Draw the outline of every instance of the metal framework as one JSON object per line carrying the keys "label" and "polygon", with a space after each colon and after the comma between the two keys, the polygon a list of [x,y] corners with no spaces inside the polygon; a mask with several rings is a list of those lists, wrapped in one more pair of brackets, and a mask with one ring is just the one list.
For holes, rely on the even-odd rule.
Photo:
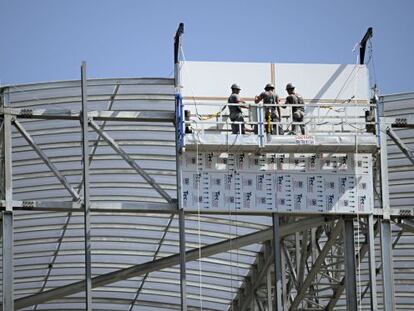
{"label": "metal framework", "polygon": [[[112,81],[86,80],[86,64],[82,63],[80,83],[9,87],[1,87],[1,177],[2,301],[2,310],[24,309],[109,310],[124,305],[131,311],[140,308],[195,310],[356,310],[361,307],[375,311],[380,305],[385,310],[396,310],[400,299],[395,293],[395,261],[393,254],[404,232],[414,233],[412,210],[403,213],[390,202],[389,189],[387,135],[413,164],[413,153],[392,128],[409,128],[412,124],[378,113],[377,134],[380,141],[376,156],[380,182],[376,183],[377,205],[373,215],[333,215],[295,216],[278,214],[244,215],[199,215],[185,213],[177,196],[180,168],[177,160],[181,155],[176,108],[180,85],[179,74],[175,80]],[[132,146],[137,139],[148,150],[159,137],[145,138],[145,131],[151,133],[164,128],[167,138],[159,141],[156,151],[142,150],[139,154]],[[122,200],[126,193],[112,187],[130,176],[139,179],[126,181],[139,189],[134,197]],[[47,142],[42,138],[53,134],[48,131],[48,122],[53,122],[56,135],[70,134],[79,138],[60,144],[55,140]],[[170,105],[167,111],[140,111],[125,109],[132,106],[131,101],[143,102],[142,110],[150,102],[156,106]],[[36,242],[29,237],[32,232],[57,231],[53,237],[39,235]],[[63,90],[67,88],[78,93],[59,97],[50,95],[56,89]],[[181,33],[185,30],[181,24],[175,39],[175,52],[179,54]],[[382,275],[382,291],[377,286],[378,274]],[[119,222],[120,226],[111,227],[104,224]],[[167,88],[167,92],[159,92],[160,85]],[[74,263],[82,272],[71,270]],[[114,102],[123,103],[114,111]],[[175,64],[178,71],[179,59],[176,54]],[[117,131],[131,138],[126,141]],[[59,121],[65,129],[59,133]],[[26,259],[38,251],[38,257]],[[101,177],[109,174],[113,181]],[[158,153],[167,145],[164,155]],[[45,194],[34,195],[45,189]],[[72,272],[81,277],[70,277]],[[82,109],[73,109],[79,103]],[[116,163],[115,169],[107,165]],[[51,97],[41,97],[42,92]],[[117,257],[122,248],[122,257]]]}

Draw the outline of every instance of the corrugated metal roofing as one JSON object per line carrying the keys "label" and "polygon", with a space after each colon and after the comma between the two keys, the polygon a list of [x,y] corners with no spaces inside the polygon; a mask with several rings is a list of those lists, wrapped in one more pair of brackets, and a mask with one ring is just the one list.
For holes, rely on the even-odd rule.
{"label": "corrugated metal roofing", "polygon": [[[15,296],[19,298],[84,279],[83,216],[79,213],[15,211]],[[166,214],[146,214],[94,212],[92,216],[92,271],[94,276],[153,260],[155,253],[171,216]],[[175,199],[176,193],[174,125],[162,123],[106,122],[104,130],[153,178]],[[188,263],[188,290],[189,306],[198,308],[202,302],[204,310],[226,310],[261,245],[251,245],[239,250],[220,254],[198,261]],[[174,111],[174,88],[172,79],[102,79],[88,81],[88,110],[99,110]],[[97,202],[166,202],[103,141],[100,140],[91,164],[91,200]],[[81,184],[81,130],[79,122],[67,120],[21,120],[22,125],[75,189]],[[13,135],[13,200],[71,201],[70,194],[14,128]],[[262,229],[270,223],[268,218],[259,216],[245,217],[232,215],[206,216],[188,215],[186,219],[187,248],[191,249]],[[79,81],[66,81],[6,87],[10,106],[16,108],[60,108],[80,110],[81,90]],[[171,310],[179,308],[180,299],[179,278],[179,267],[172,267],[149,274],[131,310]],[[94,310],[129,310],[144,276],[118,282],[93,290]],[[84,308],[83,292],[65,298],[38,305],[36,310],[80,310]],[[174,218],[156,257],[160,258],[178,253],[178,219]],[[90,130],[89,135],[91,149],[98,135]],[[111,96],[115,96],[113,107],[109,108]],[[29,307],[23,310],[33,310]]]}
{"label": "corrugated metal roofing", "polygon": [[[83,280],[83,219],[80,213],[47,212],[15,211],[15,295],[19,298],[52,288]],[[92,244],[93,276],[152,260],[171,215],[101,212],[92,214]],[[262,245],[255,244],[244,248],[188,263],[187,268],[189,310],[198,310],[202,304],[204,310],[227,310]],[[105,129],[171,195],[176,196],[174,129],[173,124],[149,123],[108,122]],[[88,93],[90,110],[106,110],[115,88],[119,85],[112,110],[125,110],[174,111],[173,79],[103,79],[89,81]],[[91,192],[93,201],[118,202],[164,202],[154,191],[101,140],[91,165]],[[22,124],[75,188],[79,186],[81,178],[80,124],[74,121],[24,120]],[[13,133],[14,200],[51,200],[70,201],[71,197],[18,133]],[[186,217],[187,248],[191,249],[269,227],[271,223],[269,217],[226,215],[190,215]],[[39,108],[58,107],[80,110],[80,81],[66,81],[8,87],[11,107]],[[179,266],[150,273],[132,310],[170,310],[179,309],[180,298],[179,281]],[[411,233],[404,233],[396,247],[394,255],[397,310],[412,310],[414,303],[414,254],[411,250],[414,239]],[[391,203],[393,207],[412,208],[413,167],[390,142],[389,162]],[[141,276],[94,289],[94,310],[129,310],[143,279]],[[414,94],[384,96],[387,116],[402,116],[414,112]],[[80,310],[84,309],[83,292],[37,306],[37,310]],[[174,219],[157,256],[158,258],[178,253],[178,220]],[[397,134],[412,148],[414,143],[414,130],[397,130]],[[362,266],[362,281],[366,280],[367,272],[365,262]],[[90,131],[91,145],[97,136]],[[341,299],[337,309],[346,309]],[[377,290],[381,291],[380,277]],[[394,236],[400,231],[396,226]],[[363,309],[367,309],[366,298]],[[62,243],[57,251],[60,239]]]}

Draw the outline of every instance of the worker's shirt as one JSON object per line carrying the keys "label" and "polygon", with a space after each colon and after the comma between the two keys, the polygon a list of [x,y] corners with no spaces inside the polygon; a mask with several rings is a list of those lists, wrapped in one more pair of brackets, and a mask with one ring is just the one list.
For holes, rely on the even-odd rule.
{"label": "worker's shirt", "polygon": [[304,111],[304,107],[302,106],[294,106],[298,104],[303,105],[304,105],[304,101],[302,97],[298,94],[291,94],[286,97],[286,104],[292,105],[292,113],[296,112],[298,110]]}
{"label": "worker's shirt", "polygon": [[[279,102],[279,98],[277,94],[273,92],[269,91],[264,91],[259,95],[259,99],[262,100],[265,105],[277,105]],[[266,107],[265,111],[270,111],[274,114],[276,110],[276,106],[272,106],[270,107]]]}
{"label": "worker's shirt", "polygon": [[[238,105],[231,105],[227,106],[229,107],[230,116],[234,116],[238,114],[242,113],[241,107]],[[233,93],[232,93],[228,99],[228,103],[233,104],[238,104],[241,102],[241,98],[239,94]]]}

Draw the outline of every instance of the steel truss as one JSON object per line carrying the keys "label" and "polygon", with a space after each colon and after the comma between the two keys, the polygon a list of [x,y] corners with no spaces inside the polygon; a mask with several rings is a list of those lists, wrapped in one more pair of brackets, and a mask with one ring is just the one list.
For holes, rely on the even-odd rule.
{"label": "steel truss", "polygon": [[[334,310],[346,293],[346,305],[349,310],[353,310],[365,300],[369,292],[369,303],[374,311],[378,303],[375,284],[378,272],[382,271],[384,288],[384,310],[392,310],[395,305],[392,264],[392,251],[404,230],[414,232],[412,220],[398,216],[389,206],[386,184],[386,148],[381,144],[381,175],[383,183],[380,190],[384,214],[371,215],[367,217],[333,216],[328,218],[313,216],[298,218],[274,214],[274,227],[189,251],[182,247],[178,254],[158,259],[157,254],[175,214],[179,214],[179,204],[134,160],[117,143],[105,130],[105,123],[109,121],[174,122],[170,113],[164,117],[134,112],[88,112],[86,95],[82,112],[71,112],[42,110],[22,113],[21,109],[11,109],[7,107],[7,96],[3,96],[2,109],[1,143],[2,157],[1,165],[2,183],[0,207],[2,211],[1,230],[3,253],[3,310],[8,310],[24,308],[84,291],[88,292],[86,307],[91,310],[93,303],[91,289],[138,276],[147,277],[149,273],[201,258],[258,243],[263,243],[263,247],[229,308],[231,310]],[[88,212],[87,206],[90,211],[99,211],[147,213],[167,213],[171,215],[152,261],[94,277],[85,269],[85,280],[17,299],[13,298],[13,212],[17,210],[50,211],[63,211],[71,213],[76,211]],[[159,194],[166,203],[120,203],[88,202],[88,171],[84,170],[81,184],[74,187],[48,157],[19,120],[28,118],[77,120],[95,131],[98,137],[91,151],[85,148],[83,158],[84,163],[91,163],[97,144],[101,138]],[[11,133],[13,125],[72,197],[73,202],[33,201],[14,201],[12,197],[12,152]],[[412,154],[389,127],[383,126],[382,132],[387,133],[409,158]],[[370,267],[370,278],[358,282],[358,267],[364,262]],[[381,232],[381,264],[375,257],[375,237]],[[391,221],[395,221],[402,230],[392,240]],[[85,232],[85,248],[90,250],[90,234]],[[184,294],[181,309],[186,310],[187,300]],[[87,136],[83,135],[83,146],[87,146]],[[136,301],[143,285],[142,283],[135,296]],[[85,260],[90,265],[90,255],[86,255]],[[186,271],[182,268],[181,273],[184,281]],[[178,225],[184,229],[184,222],[180,221]],[[82,79],[82,86],[86,85],[86,79]],[[99,126],[95,120],[104,121]],[[355,238],[361,242],[355,244]],[[357,287],[363,288],[358,292]]]}
{"label": "steel truss", "polygon": [[[262,248],[228,309],[236,311],[261,310],[334,310],[339,307],[354,311],[360,305],[368,305],[374,311],[381,302],[385,311],[395,310],[395,299],[393,283],[393,251],[404,231],[414,232],[414,224],[411,216],[402,216],[390,206],[388,190],[387,159],[387,134],[413,163],[413,154],[391,129],[391,123],[380,122],[378,130],[381,141],[379,156],[381,182],[376,192],[380,195],[381,207],[373,216],[310,216],[296,217],[273,214],[273,226],[266,229],[186,251],[185,234],[185,214],[178,201],[172,198],[165,189],[150,176],[104,129],[107,121],[130,122],[163,122],[172,124],[176,121],[174,112],[159,113],[128,111],[111,111],[113,100],[118,91],[118,86],[114,90],[107,111],[88,111],[86,87],[86,66],[82,65],[82,111],[58,109],[17,109],[9,107],[7,92],[3,89],[0,111],[1,124],[1,198],[0,202],[2,250],[2,310],[13,310],[33,306],[56,299],[86,291],[86,309],[91,310],[93,306],[93,293],[92,289],[142,275],[145,280],[138,287],[130,307],[131,311],[149,273],[180,265],[181,309],[187,311],[186,263],[261,242]],[[41,292],[16,299],[14,293],[13,222],[14,212],[19,210],[68,212],[69,219],[72,212],[81,211],[85,216],[85,280],[47,290],[42,287]],[[95,211],[126,213],[165,213],[170,215],[152,260],[108,273],[92,277],[91,272],[90,237],[90,223],[89,214]],[[133,203],[89,202],[89,188],[88,169],[101,139],[118,155],[159,195],[160,203],[137,202]],[[63,202],[43,201],[14,201],[12,194],[12,126],[17,130],[70,195],[72,201]],[[76,120],[82,123],[83,171],[81,185],[73,186],[65,175],[49,158],[22,123],[20,119],[63,120]],[[158,253],[174,218],[178,213],[180,242],[179,253],[158,259]],[[383,294],[382,302],[378,300],[376,282],[378,273],[382,274]],[[94,145],[89,149],[88,138],[89,128],[97,134]],[[363,265],[369,266],[369,276],[362,278],[358,269]],[[397,224],[400,229],[393,238],[392,223]],[[375,247],[380,249],[381,261],[375,257]],[[50,275],[50,268],[46,274],[44,284]],[[380,243],[375,241],[380,233]]]}

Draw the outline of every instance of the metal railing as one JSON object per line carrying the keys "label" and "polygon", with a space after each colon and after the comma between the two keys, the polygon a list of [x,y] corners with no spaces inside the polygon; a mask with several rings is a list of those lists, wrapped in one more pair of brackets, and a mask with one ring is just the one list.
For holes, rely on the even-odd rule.
{"label": "metal railing", "polygon": [[[195,131],[201,134],[212,134],[227,133],[242,134],[245,127],[245,135],[262,135],[266,134],[277,135],[326,134],[347,134],[364,133],[368,132],[369,126],[375,126],[375,117],[370,122],[367,118],[367,111],[371,114],[375,114],[375,104],[363,104],[350,102],[335,104],[330,104],[322,103],[270,105],[260,103],[258,104],[244,104],[250,109],[242,109],[243,121],[239,121],[231,120],[228,106],[239,106],[239,104],[217,103],[209,103],[205,102],[197,103],[189,103],[187,102],[182,105],[185,117],[184,119],[185,129],[187,133]],[[301,121],[295,120],[292,112],[294,107],[303,107],[304,112],[304,116]],[[268,111],[276,110],[278,106],[282,110],[281,117],[276,119],[269,117]],[[234,125],[238,126],[236,131]]]}

